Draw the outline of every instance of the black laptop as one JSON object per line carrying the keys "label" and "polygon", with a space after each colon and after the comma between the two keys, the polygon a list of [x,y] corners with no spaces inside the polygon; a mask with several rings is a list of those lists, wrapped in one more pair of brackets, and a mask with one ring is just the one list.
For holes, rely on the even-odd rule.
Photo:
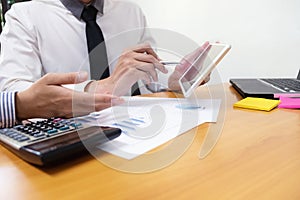
{"label": "black laptop", "polygon": [[245,98],[246,97],[256,97],[274,99],[274,94],[289,93],[300,93],[300,68],[299,71],[297,78],[269,78],[247,79],[230,79],[230,82],[235,89]]}

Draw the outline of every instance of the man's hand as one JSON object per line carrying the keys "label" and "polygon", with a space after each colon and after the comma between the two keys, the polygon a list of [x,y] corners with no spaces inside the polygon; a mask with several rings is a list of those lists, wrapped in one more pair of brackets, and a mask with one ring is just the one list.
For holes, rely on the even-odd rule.
{"label": "man's hand", "polygon": [[108,93],[113,94],[119,96],[126,94],[132,86],[135,83],[139,80],[143,80],[146,84],[154,81],[158,81],[157,69],[163,73],[168,73],[167,69],[158,61],[160,60],[149,44],[141,44],[133,48],[127,50],[123,52],[118,61],[116,68],[109,78],[95,82],[94,82],[87,86],[86,90],[90,92],[103,93]]}
{"label": "man's hand", "polygon": [[[181,77],[191,65],[200,54],[209,46],[209,42],[205,42],[202,46],[197,49],[183,58],[180,62],[175,68],[174,72],[171,75],[168,80],[168,86],[170,90],[175,91],[181,91],[181,89],[178,81]],[[188,73],[187,76],[191,79],[196,75],[198,70],[195,69]],[[200,84],[203,84],[209,81],[209,76],[208,76],[203,83]]]}
{"label": "man's hand", "polygon": [[18,92],[16,96],[16,114],[18,119],[23,120],[21,119],[36,118],[64,117],[66,118],[73,117],[73,114],[80,115],[87,114],[94,111],[98,111],[111,106],[113,104],[122,103],[122,99],[108,94],[93,94],[82,92],[77,92],[60,86],[64,84],[73,84],[82,82],[87,79],[87,73],[83,72],[71,73],[61,74],[49,73],[43,77],[26,90],[21,92]]}

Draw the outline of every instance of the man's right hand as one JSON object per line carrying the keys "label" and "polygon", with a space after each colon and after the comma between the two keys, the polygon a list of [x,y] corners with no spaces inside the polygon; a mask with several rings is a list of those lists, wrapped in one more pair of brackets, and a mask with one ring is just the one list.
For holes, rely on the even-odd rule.
{"label": "man's right hand", "polygon": [[157,55],[154,51],[149,44],[141,44],[133,48],[127,50],[123,52],[119,59],[116,67],[109,78],[95,82],[90,83],[87,87],[86,90],[90,92],[101,93],[108,93],[120,96],[125,95],[129,91],[133,84],[137,82],[138,80],[142,80],[145,84],[149,83],[153,81],[158,81],[157,69],[163,73],[167,73],[168,72],[164,65],[159,62],[160,60]]}
{"label": "man's right hand", "polygon": [[118,104],[123,102],[123,100],[117,97],[107,94],[93,94],[82,92],[77,92],[66,88],[60,85],[67,84],[73,84],[82,82],[87,79],[87,73],[83,72],[71,73],[61,74],[49,73],[36,82],[29,88],[27,90],[16,93],[16,114],[18,119],[39,118],[62,117],[66,118],[73,117],[74,115],[82,115],[101,110],[111,106],[113,104]]}

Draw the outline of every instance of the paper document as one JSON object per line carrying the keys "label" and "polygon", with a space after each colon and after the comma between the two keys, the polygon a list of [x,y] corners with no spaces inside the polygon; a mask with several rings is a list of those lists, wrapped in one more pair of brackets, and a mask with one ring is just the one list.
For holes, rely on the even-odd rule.
{"label": "paper document", "polygon": [[113,140],[97,147],[114,155],[127,159],[132,159],[144,153],[165,143],[179,135],[205,122],[216,122],[220,106],[221,100],[196,100],[178,99],[162,98],[140,97],[131,97],[122,105],[113,107],[100,112],[92,113],[91,115],[94,121],[92,122],[94,125],[98,125],[116,127],[122,129],[122,135]]}

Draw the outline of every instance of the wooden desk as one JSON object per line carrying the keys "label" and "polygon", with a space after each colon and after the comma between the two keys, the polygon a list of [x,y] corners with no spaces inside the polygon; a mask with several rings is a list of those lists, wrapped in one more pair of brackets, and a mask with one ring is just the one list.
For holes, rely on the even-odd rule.
{"label": "wooden desk", "polygon": [[[4,148],[0,146],[0,199],[130,199],[244,199],[300,199],[300,110],[275,109],[269,113],[265,112],[235,109],[231,105],[241,97],[226,83],[225,88],[226,100],[223,105],[226,109],[224,126],[218,142],[212,152],[204,159],[199,159],[198,155],[207,130],[212,125],[204,124],[200,126],[192,144],[184,154],[177,161],[165,168],[154,172],[141,174],[124,173],[110,168],[88,155],[49,169],[40,169],[23,161]],[[204,97],[209,94],[204,86],[198,92]],[[222,86],[209,88],[217,93],[222,93]],[[188,137],[189,133],[182,136],[180,137]]]}

